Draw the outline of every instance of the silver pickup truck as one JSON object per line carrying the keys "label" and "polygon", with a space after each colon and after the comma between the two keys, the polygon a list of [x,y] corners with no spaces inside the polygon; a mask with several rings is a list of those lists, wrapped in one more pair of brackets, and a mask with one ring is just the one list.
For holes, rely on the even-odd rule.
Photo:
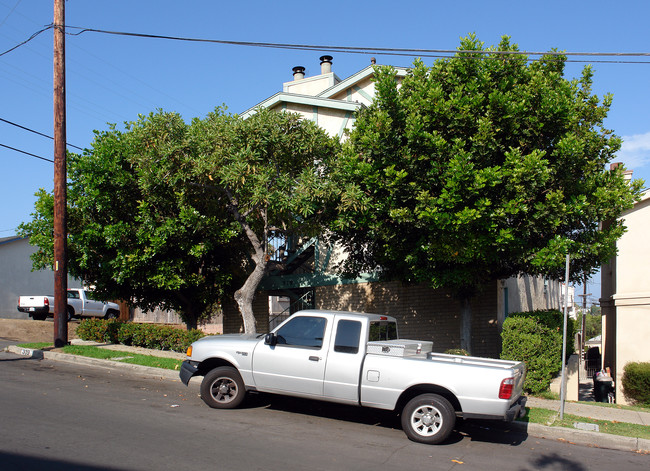
{"label": "silver pickup truck", "polygon": [[187,351],[188,359],[181,365],[180,378],[187,386],[192,376],[204,376],[200,388],[202,400],[210,407],[225,409],[239,407],[247,391],[258,391],[396,411],[401,414],[402,428],[410,439],[420,443],[436,444],[445,440],[454,428],[456,417],[510,420],[525,414],[525,397],[521,396],[526,370],[522,362],[432,353],[432,342],[398,339],[396,320],[392,317],[373,314],[315,310],[306,310],[294,314],[272,332],[265,335],[225,335],[205,337],[193,343]]}
{"label": "silver pickup truck", "polygon": [[[114,319],[119,317],[120,308],[118,304],[111,302],[98,301],[92,298],[92,292],[81,288],[69,288],[67,291],[67,317],[69,322],[74,317],[102,317],[106,319]],[[54,296],[35,295],[23,295],[19,297],[17,308],[18,311],[26,313],[35,320],[44,320],[49,316],[54,316]]]}

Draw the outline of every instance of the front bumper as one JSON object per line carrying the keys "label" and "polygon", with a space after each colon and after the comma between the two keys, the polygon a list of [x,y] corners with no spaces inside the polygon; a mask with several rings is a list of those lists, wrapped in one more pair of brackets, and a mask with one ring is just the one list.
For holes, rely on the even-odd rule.
{"label": "front bumper", "polygon": [[189,383],[190,379],[198,373],[198,368],[197,363],[189,360],[185,360],[181,365],[180,371],[179,375],[182,382],[187,386]]}
{"label": "front bumper", "polygon": [[527,401],[527,397],[521,396],[508,410],[505,415],[504,420],[508,421],[512,421],[518,418],[522,418],[526,415],[526,411],[525,406]]}

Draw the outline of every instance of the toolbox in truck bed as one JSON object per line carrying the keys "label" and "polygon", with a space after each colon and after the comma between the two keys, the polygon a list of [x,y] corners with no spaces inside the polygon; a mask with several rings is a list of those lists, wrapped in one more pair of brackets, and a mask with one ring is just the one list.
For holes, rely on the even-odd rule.
{"label": "toolbox in truck bed", "polygon": [[367,347],[367,354],[377,354],[400,357],[410,356],[418,354],[431,352],[433,348],[433,342],[427,341],[401,339],[399,340],[375,341],[368,342]]}

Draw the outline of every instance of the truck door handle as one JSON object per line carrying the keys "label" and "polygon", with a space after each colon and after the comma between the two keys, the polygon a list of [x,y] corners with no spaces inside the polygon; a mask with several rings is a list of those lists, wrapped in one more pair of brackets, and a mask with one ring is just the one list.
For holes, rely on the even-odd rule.
{"label": "truck door handle", "polygon": [[309,359],[311,361],[319,361],[320,359],[320,357],[316,356],[310,356]]}

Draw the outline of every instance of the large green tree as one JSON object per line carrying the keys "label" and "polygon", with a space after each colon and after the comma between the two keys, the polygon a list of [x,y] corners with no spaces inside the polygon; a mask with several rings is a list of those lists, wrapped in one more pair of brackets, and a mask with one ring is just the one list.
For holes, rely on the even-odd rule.
{"label": "large green tree", "polygon": [[[69,272],[95,288],[99,295],[109,299],[120,299],[145,309],[175,309],[192,329],[215,312],[215,307],[235,281],[244,254],[239,227],[233,223],[225,207],[224,198],[206,199],[205,190],[192,180],[196,149],[187,124],[176,113],[156,112],[128,124],[123,132],[112,126],[109,130],[96,133],[91,149],[79,154],[68,154],[68,242]],[[52,267],[52,246],[53,196],[41,189],[38,194],[32,221],[21,225],[19,232],[38,248],[32,258],[36,269]]]}
{"label": "large green tree", "polygon": [[320,234],[327,223],[326,219],[331,213],[325,210],[334,192],[330,179],[330,168],[339,151],[338,140],[330,137],[314,123],[296,114],[259,109],[255,114],[246,119],[226,114],[218,109],[203,120],[195,120],[192,124],[192,132],[197,142],[197,157],[193,174],[198,183],[211,192],[209,197],[222,198],[233,222],[239,226],[248,243],[248,250],[251,263],[247,267],[247,278],[241,287],[233,294],[243,318],[245,333],[255,333],[257,329],[252,307],[253,298],[261,280],[269,271],[272,256],[269,238],[276,234],[307,237]]}
{"label": "large green tree", "polygon": [[642,182],[626,183],[620,169],[609,171],[607,165],[620,147],[620,139],[603,125],[613,98],[608,95],[601,100],[592,93],[592,68],[585,67],[579,80],[564,79],[565,56],[549,54],[535,61],[514,53],[519,49],[505,36],[496,48],[487,48],[473,35],[462,40],[457,54],[451,58],[438,60],[429,68],[418,60],[400,84],[393,68],[376,68],[376,95],[373,104],[359,114],[337,171],[341,190],[340,213],[335,228],[349,255],[346,264],[347,271],[377,270],[386,277],[421,282],[454,290],[461,302],[461,347],[470,350],[471,316],[469,300],[485,282],[524,273],[563,279],[565,254],[571,253],[573,278],[578,279],[591,274],[615,253],[615,243],[625,229],[620,221],[599,228],[600,221],[612,221],[637,198]]}
{"label": "large green tree", "polygon": [[[94,286],[100,296],[125,300],[144,309],[157,307],[176,310],[191,328],[214,313],[215,304],[234,293],[247,333],[257,332],[252,305],[257,286],[268,271],[270,258],[269,237],[273,234],[317,235],[324,226],[325,206],[333,192],[329,177],[331,163],[338,153],[338,142],[313,123],[294,114],[261,110],[247,120],[218,108],[204,119],[195,119],[189,126],[175,113],[157,112],[128,124],[124,132],[113,126],[107,131],[97,133],[91,149],[79,155],[69,154],[68,210],[69,214],[69,265],[71,274]],[[21,226],[20,232],[39,248],[33,257],[35,269],[52,265],[52,194],[40,191],[32,221]]]}

